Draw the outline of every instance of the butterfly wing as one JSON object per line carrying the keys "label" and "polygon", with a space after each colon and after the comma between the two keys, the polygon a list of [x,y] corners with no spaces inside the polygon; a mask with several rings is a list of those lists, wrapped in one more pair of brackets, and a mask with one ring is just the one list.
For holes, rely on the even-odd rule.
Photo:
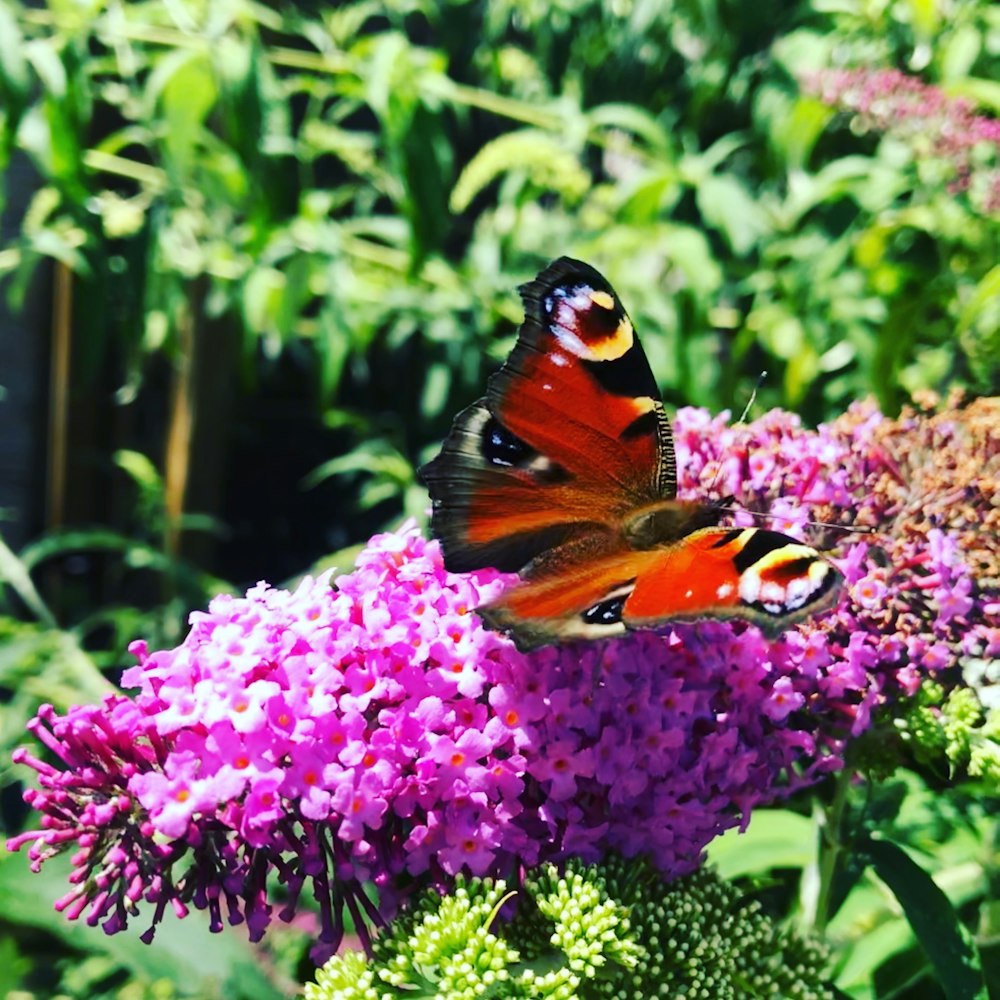
{"label": "butterfly wing", "polygon": [[675,497],[676,471],[670,428],[645,353],[613,288],[595,269],[579,261],[561,257],[522,289],[526,315],[510,359],[489,381],[487,395],[459,415],[438,456],[420,471],[432,498],[432,531],[441,541],[447,567],[458,572],[489,565],[504,571],[520,571],[533,560],[565,546],[570,553],[591,543],[599,552],[614,548],[624,517],[637,509]]}
{"label": "butterfly wing", "polygon": [[440,454],[420,471],[432,497],[432,530],[442,543],[446,566],[456,572],[487,566],[520,573],[520,582],[478,613],[490,627],[510,632],[521,649],[567,640],[603,637],[673,621],[733,617],[749,619],[771,634],[833,602],[840,576],[817,552],[787,536],[762,529],[719,529],[720,506],[676,500],[676,468],[670,428],[649,365],[630,321],[609,283],[589,265],[562,257],[522,289],[526,317],[509,360],[489,382],[486,396],[458,415]]}
{"label": "butterfly wing", "polygon": [[666,621],[736,617],[750,620],[771,636],[797,622],[835,603],[843,577],[817,550],[779,532],[757,528],[716,528],[701,529],[657,553],[659,557],[645,566],[623,607],[622,619],[628,628],[654,627]]}
{"label": "butterfly wing", "polygon": [[832,565],[815,550],[786,535],[762,529],[730,529],[713,527],[698,530],[675,543],[647,551],[610,551],[589,560],[572,560],[559,571],[540,579],[522,582],[505,592],[499,600],[478,610],[480,615],[493,628],[509,631],[522,650],[555,642],[622,635],[627,629],[656,627],[671,622],[733,618],[747,619],[771,635],[835,603],[842,577]]}

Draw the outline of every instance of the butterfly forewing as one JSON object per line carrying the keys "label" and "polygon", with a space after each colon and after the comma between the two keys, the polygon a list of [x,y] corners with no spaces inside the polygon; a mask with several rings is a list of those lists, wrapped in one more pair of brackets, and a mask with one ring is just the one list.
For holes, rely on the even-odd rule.
{"label": "butterfly forewing", "polygon": [[670,429],[649,364],[632,324],[610,284],[591,266],[562,257],[522,289],[527,316],[512,354],[502,369],[490,379],[487,398],[490,409],[509,431],[576,476],[590,492],[603,491],[602,506],[611,506],[617,517],[632,507],[676,495],[676,474]]}
{"label": "butterfly forewing", "polygon": [[675,495],[675,466],[670,430],[648,362],[630,322],[610,284],[591,266],[562,257],[522,289],[527,314],[513,352],[504,367],[490,379],[487,396],[459,415],[440,455],[420,471],[433,499],[432,531],[441,539],[448,568],[464,570],[490,565],[503,570],[519,570],[550,549],[596,533],[618,535],[621,520],[634,509]]}

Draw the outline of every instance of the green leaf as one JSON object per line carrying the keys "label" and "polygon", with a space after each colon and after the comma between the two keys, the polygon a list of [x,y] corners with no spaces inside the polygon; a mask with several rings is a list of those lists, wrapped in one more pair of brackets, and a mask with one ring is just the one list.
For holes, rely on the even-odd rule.
{"label": "green leaf", "polygon": [[[0,917],[7,925],[31,928],[50,934],[82,953],[101,952],[138,979],[150,984],[162,979],[174,984],[179,997],[205,997],[228,996],[235,1000],[277,1000],[292,993],[291,983],[280,989],[270,981],[238,927],[210,935],[207,914],[194,909],[182,920],[169,913],[157,930],[153,944],[147,945],[132,931],[107,935],[81,921],[71,921],[53,911],[52,901],[66,892],[70,865],[68,853],[48,861],[39,873],[31,872],[23,849],[20,854],[0,853]],[[151,907],[130,918],[140,929],[146,927],[153,912]]]}
{"label": "green leaf", "polygon": [[988,385],[1000,367],[1000,265],[992,268],[977,284],[963,306],[958,318],[957,331],[962,346],[969,358],[971,364],[984,385]]}
{"label": "green leaf", "polygon": [[243,286],[243,312],[248,328],[260,334],[278,333],[278,318],[287,282],[284,273],[277,268],[261,265],[251,271]]}
{"label": "green leaf", "polygon": [[948,1000],[988,1000],[980,959],[971,933],[960,921],[947,897],[928,874],[899,846],[889,841],[867,838],[859,847],[871,858],[874,870],[892,891],[901,905],[909,923],[933,966]]}
{"label": "green leaf", "polygon": [[904,919],[888,917],[880,911],[876,894],[870,889],[870,902],[863,917],[865,929],[862,933],[857,933],[857,940],[852,944],[841,948],[842,965],[837,971],[836,981],[840,988],[850,992],[851,996],[873,998],[871,983],[878,969],[895,956],[904,952],[913,943],[913,931]]}
{"label": "green leaf", "polygon": [[0,94],[4,95],[9,108],[10,103],[16,101],[19,106],[26,98],[30,83],[25,56],[25,48],[21,31],[9,5],[5,2],[0,2]]}
{"label": "green leaf", "polygon": [[162,477],[150,459],[140,452],[127,449],[119,449],[113,456],[115,464],[130,476],[138,486],[146,490],[157,491],[163,488]]}
{"label": "green leaf", "polygon": [[781,303],[765,303],[751,311],[747,321],[747,326],[756,332],[759,342],[773,355],[787,362],[791,361],[806,347],[806,333],[801,320]]}
{"label": "green leaf", "polygon": [[420,411],[426,417],[436,417],[442,413],[445,407],[451,387],[453,372],[451,366],[443,363],[432,363],[427,370],[421,396]]}
{"label": "green leaf", "polygon": [[656,152],[661,159],[669,160],[670,136],[658,119],[646,109],[635,104],[617,103],[608,103],[596,107],[587,112],[586,116],[591,127],[598,129],[610,128],[616,131],[625,130],[643,139],[651,150]]}
{"label": "green leaf", "polygon": [[716,294],[723,282],[722,270],[703,231],[693,227],[668,223],[662,227],[661,251],[669,258],[672,264],[682,273],[687,284],[698,298],[707,298]]}
{"label": "green leaf", "polygon": [[67,89],[67,79],[66,70],[61,61],[55,47],[49,40],[38,39],[30,42],[24,46],[24,56],[28,59],[49,95],[56,98],[65,98]]}
{"label": "green leaf", "polygon": [[725,879],[766,873],[776,869],[791,868],[802,869],[816,861],[816,831],[812,820],[798,813],[779,809],[762,809],[754,811],[748,830],[742,833],[733,828],[714,840],[708,847],[708,859]]}
{"label": "green leaf", "polygon": [[540,130],[526,129],[503,135],[483,146],[466,166],[459,177],[451,193],[450,210],[457,213],[465,211],[475,197],[500,175],[512,171],[525,171],[538,188],[557,190],[571,199],[581,196],[589,186],[590,178],[580,165],[576,155],[568,150],[560,139]]}
{"label": "green leaf", "polygon": [[207,56],[198,50],[177,49],[162,57],[157,63],[147,82],[145,95],[148,117],[155,117],[155,108],[160,102],[165,120],[165,147],[171,158],[173,168],[187,171],[194,165],[195,150],[200,140],[203,121],[218,98],[218,86]]}
{"label": "green leaf", "polygon": [[69,269],[82,276],[89,276],[90,267],[86,259],[77,248],[82,241],[83,236],[82,231],[72,228],[53,227],[42,229],[31,238],[31,247],[36,253],[55,259],[66,265]]}
{"label": "green leaf", "polygon": [[345,327],[341,310],[337,305],[326,302],[319,317],[316,345],[320,360],[320,381],[321,397],[325,400],[332,400],[336,393],[352,349],[350,330]]}
{"label": "green leaf", "polygon": [[907,8],[907,20],[912,26],[918,37],[922,39],[933,39],[937,33],[940,21],[940,16],[936,0],[905,0],[905,4],[898,5]]}
{"label": "green leaf", "polygon": [[967,77],[963,79],[952,80],[942,88],[949,96],[965,98],[981,105],[995,114],[1000,113],[1000,82],[990,79]]}
{"label": "green leaf", "polygon": [[804,342],[799,350],[790,359],[784,375],[783,383],[786,397],[792,407],[797,406],[805,396],[820,370],[820,361],[819,354],[809,342]]}
{"label": "green leaf", "polygon": [[697,188],[697,203],[704,219],[721,232],[737,256],[745,256],[761,238],[770,232],[770,223],[766,213],[759,203],[733,175],[714,175],[706,178]]}
{"label": "green leaf", "polygon": [[14,554],[14,553],[0,537],[0,581],[7,583],[39,621],[50,626],[56,625],[54,617],[38,593],[30,576],[28,566]]}
{"label": "green leaf", "polygon": [[[947,39],[940,43],[936,55],[941,67],[941,76],[946,81],[954,81],[959,78],[967,76],[981,53],[984,40],[979,31],[971,24],[966,23],[955,28]],[[998,87],[998,96],[1000,96],[1000,87]]]}

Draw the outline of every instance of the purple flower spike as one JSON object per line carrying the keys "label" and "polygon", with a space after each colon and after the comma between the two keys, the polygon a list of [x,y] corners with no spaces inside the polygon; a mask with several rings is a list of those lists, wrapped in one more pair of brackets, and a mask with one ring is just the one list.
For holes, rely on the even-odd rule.
{"label": "purple flower spike", "polygon": [[[410,526],[372,539],[351,575],[305,580],[293,593],[259,584],[244,597],[221,596],[191,618],[191,631],[180,647],[151,653],[141,641],[124,682],[138,691],[58,716],[45,706],[31,728],[61,767],[19,751],[16,760],[35,769],[38,785],[24,796],[42,815],[42,828],[13,838],[10,850],[27,845],[34,869],[59,850],[75,850],[71,891],[56,905],[113,933],[148,903],[154,928],[169,909],[182,916],[191,905],[208,911],[213,930],[244,921],[253,940],[261,938],[273,916],[272,875],[285,887],[280,919],[291,920],[303,891],[318,899],[321,925],[317,955],[338,946],[346,912],[356,921],[381,922],[414,878],[440,884],[456,874],[503,874],[550,859],[648,853],[667,877],[693,870],[712,837],[749,819],[752,809],[840,767],[846,741],[869,726],[873,711],[910,692],[930,670],[953,676],[963,657],[995,654],[1000,642],[1000,595],[996,588],[1000,510],[990,505],[1000,479],[998,416],[983,405],[936,416],[907,413],[894,422],[861,405],[832,425],[808,432],[791,415],[774,412],[743,428],[691,409],[678,412],[675,424],[681,495],[704,497],[721,466],[718,490],[737,493],[749,511],[775,511],[786,531],[836,543],[847,590],[839,608],[770,642],[747,623],[707,622],[521,654],[505,636],[485,630],[472,609],[496,596],[510,580],[490,570],[457,576],[444,571],[438,546]],[[835,535],[808,519],[875,528],[873,535]],[[380,891],[377,910],[362,889],[371,883]]]}

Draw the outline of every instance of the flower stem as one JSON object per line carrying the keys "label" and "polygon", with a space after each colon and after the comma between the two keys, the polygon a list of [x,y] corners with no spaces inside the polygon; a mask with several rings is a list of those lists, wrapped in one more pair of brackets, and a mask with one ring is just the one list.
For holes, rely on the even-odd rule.
{"label": "flower stem", "polygon": [[820,933],[824,932],[831,916],[829,910],[833,884],[839,858],[844,848],[840,838],[840,832],[847,795],[854,772],[849,768],[845,768],[837,777],[832,799],[823,811],[821,830],[819,865],[819,881],[812,923],[814,930]]}

